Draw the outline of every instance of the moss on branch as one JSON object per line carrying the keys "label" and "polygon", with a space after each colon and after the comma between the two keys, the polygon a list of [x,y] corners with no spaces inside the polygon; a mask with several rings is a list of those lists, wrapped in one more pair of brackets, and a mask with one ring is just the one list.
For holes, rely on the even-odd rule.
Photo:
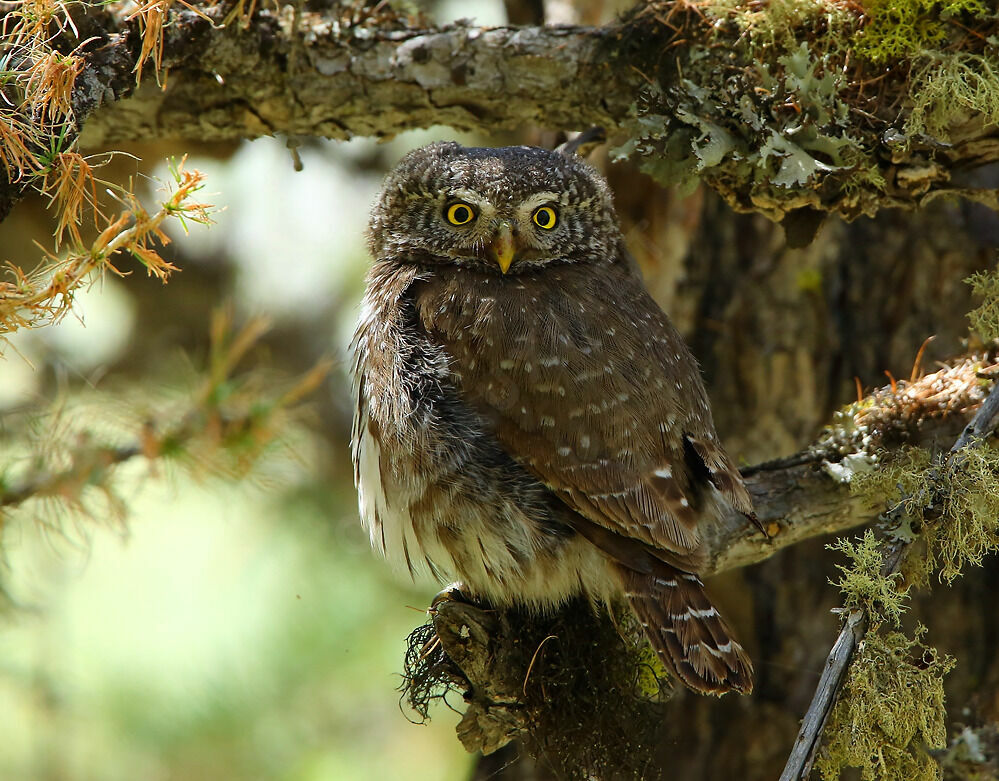
{"label": "moss on branch", "polygon": [[[975,0],[883,0],[862,6],[811,0],[780,0],[776,2],[655,0],[639,4],[624,20],[601,28],[573,27],[478,28],[464,23],[435,28],[382,4],[338,3],[321,12],[303,11],[293,4],[254,9],[241,4],[243,19],[229,5],[158,3],[165,16],[157,21],[74,5],[77,25],[90,36],[77,55],[83,65],[74,85],[72,107],[87,146],[169,137],[216,141],[283,133],[290,136],[387,137],[409,128],[449,125],[457,129],[493,132],[527,124],[568,131],[601,124],[617,136],[617,153],[637,158],[654,177],[669,184],[709,183],[736,209],[760,212],[776,220],[806,212],[838,214],[849,219],[887,207],[913,207],[939,195],[967,196],[999,207],[996,193],[963,185],[957,172],[998,159],[999,82],[995,41],[999,19]],[[170,74],[161,89],[154,79],[135,80],[147,60]]]}
{"label": "moss on branch", "polygon": [[[697,7],[673,2],[652,2],[638,7],[623,29],[653,50],[664,36],[679,40],[647,71],[649,78],[628,128],[631,138],[616,149],[620,156],[638,156],[644,170],[662,182],[688,187],[703,179],[720,192],[735,210],[759,211],[777,221],[798,210],[836,213],[847,219],[873,214],[881,207],[917,203],[930,194],[952,190],[951,171],[971,118],[994,133],[999,117],[999,49],[995,43],[999,17],[977,0],[882,0],[861,6],[806,0],[783,0],[765,5],[735,0],[717,0]],[[994,195],[979,191],[978,197],[995,200]]]}

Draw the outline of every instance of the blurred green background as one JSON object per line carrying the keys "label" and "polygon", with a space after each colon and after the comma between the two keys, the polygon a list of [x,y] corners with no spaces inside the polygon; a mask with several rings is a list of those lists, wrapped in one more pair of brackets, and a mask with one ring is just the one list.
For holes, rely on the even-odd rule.
{"label": "blurred green background", "polygon": [[[0,777],[4,781],[167,781],[398,779],[467,779],[473,760],[455,739],[456,712],[438,707],[429,725],[412,725],[398,693],[406,636],[427,619],[424,610],[439,586],[395,573],[373,554],[359,525],[350,469],[348,347],[368,262],[363,237],[369,208],[385,170],[410,148],[456,134],[440,129],[410,134],[387,144],[309,142],[299,150],[305,170],[296,173],[285,143],[270,138],[227,148],[136,148],[144,162],[118,159],[111,168],[150,177],[138,190],[153,204],[156,177],[166,178],[165,155],[191,149],[186,166],[209,175],[202,199],[219,206],[212,229],[196,227],[186,238],[175,224],[164,257],[181,268],[166,286],[141,274],[106,276],[78,298],[73,314],[57,325],[12,335],[0,365],[0,476],[17,475],[32,458],[32,448],[81,437],[133,438],[145,419],[193,394],[194,368],[206,364],[210,312],[222,301],[231,301],[237,321],[264,314],[273,325],[250,362],[277,376],[301,374],[323,355],[334,356],[334,370],[309,403],[309,419],[281,435],[282,443],[244,481],[204,476],[195,468],[134,459],[116,470],[114,502],[96,496],[86,515],[53,500],[30,500],[3,517],[2,585],[7,597],[0,627]],[[0,228],[0,256],[25,268],[32,268],[51,228],[41,202],[26,202]]]}

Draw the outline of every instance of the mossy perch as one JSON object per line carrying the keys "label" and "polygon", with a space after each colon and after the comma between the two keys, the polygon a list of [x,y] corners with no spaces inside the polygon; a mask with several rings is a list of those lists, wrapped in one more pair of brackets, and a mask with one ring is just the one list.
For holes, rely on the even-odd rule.
{"label": "mossy perch", "polygon": [[[151,77],[136,86],[135,69],[151,50],[138,23],[103,7],[75,4],[68,9],[86,41],[79,53],[83,64],[73,91],[73,116],[88,150],[137,139],[188,138],[208,143],[282,133],[292,137],[388,137],[406,129],[444,124],[463,131],[494,132],[527,124],[566,131],[601,125],[617,136],[619,153],[635,158],[655,177],[668,183],[703,181],[719,191],[734,208],[800,224],[808,215],[835,213],[849,219],[887,207],[912,208],[946,194],[974,198],[999,209],[996,193],[961,180],[961,172],[999,160],[999,79],[994,41],[999,19],[973,0],[885,0],[867,5],[796,0],[769,3],[764,14],[756,2],[660,0],[639,4],[621,21],[602,27],[479,28],[464,23],[435,28],[381,4],[340,3],[316,13],[291,4],[259,8],[245,24],[223,24],[230,10],[222,4],[170,9],[157,50],[170,74],[162,90]],[[0,217],[21,194],[0,169]],[[922,37],[913,37],[896,7],[914,9]],[[58,50],[72,51],[81,43],[64,30],[52,43]],[[869,30],[892,28],[878,40]]]}
{"label": "mossy perch", "polygon": [[422,718],[427,718],[430,704],[455,689],[463,694],[467,706],[456,731],[465,749],[490,754],[514,739],[522,739],[533,756],[543,756],[562,778],[592,778],[627,781],[644,778],[644,770],[653,766],[658,748],[657,729],[665,714],[663,703],[670,691],[665,672],[653,653],[647,653],[642,632],[625,608],[618,620],[577,599],[550,616],[539,616],[515,610],[500,611],[458,601],[443,601],[432,612],[431,622],[415,631],[409,641],[404,698]]}

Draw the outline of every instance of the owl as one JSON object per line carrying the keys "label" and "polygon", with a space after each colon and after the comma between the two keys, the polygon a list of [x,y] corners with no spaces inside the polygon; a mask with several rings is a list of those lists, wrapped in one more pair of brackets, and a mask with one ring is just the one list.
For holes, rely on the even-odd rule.
{"label": "owl", "polygon": [[633,611],[662,662],[688,687],[702,693],[751,692],[752,662],[708,597],[700,577],[703,529],[730,506],[752,518],[751,501],[738,471],[718,441],[698,366],[669,319],[650,297],[625,247],[607,183],[579,157],[531,147],[466,148],[456,143],[435,143],[407,154],[387,177],[372,212],[368,237],[373,259],[353,344],[355,409],[352,454],[361,517],[374,547],[413,572],[428,570],[443,581],[458,578],[463,592],[499,607],[518,605],[546,612],[580,593],[599,605],[625,602]]}

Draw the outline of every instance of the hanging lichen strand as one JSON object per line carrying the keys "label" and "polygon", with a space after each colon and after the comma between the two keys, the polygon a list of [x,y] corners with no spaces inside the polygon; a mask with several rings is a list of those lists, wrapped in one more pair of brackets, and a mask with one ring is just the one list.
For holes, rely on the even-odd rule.
{"label": "hanging lichen strand", "polygon": [[832,713],[825,733],[831,737],[815,764],[824,781],[839,780],[843,766],[860,768],[863,781],[883,779],[905,779],[909,781],[934,781],[940,777],[939,765],[925,749],[945,749],[946,739],[943,676],[954,667],[954,659],[920,643],[926,627],[918,626],[913,640],[898,632],[868,635],[858,656],[850,666],[842,697]]}

